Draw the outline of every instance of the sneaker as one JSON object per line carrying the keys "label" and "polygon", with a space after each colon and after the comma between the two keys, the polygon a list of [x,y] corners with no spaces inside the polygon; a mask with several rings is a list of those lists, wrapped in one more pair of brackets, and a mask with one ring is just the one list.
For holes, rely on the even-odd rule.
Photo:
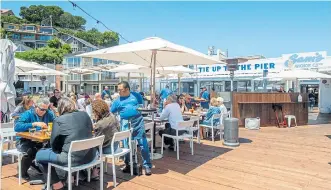
{"label": "sneaker", "polygon": [[152,175],[151,168],[147,167],[145,167],[145,175],[148,176]]}

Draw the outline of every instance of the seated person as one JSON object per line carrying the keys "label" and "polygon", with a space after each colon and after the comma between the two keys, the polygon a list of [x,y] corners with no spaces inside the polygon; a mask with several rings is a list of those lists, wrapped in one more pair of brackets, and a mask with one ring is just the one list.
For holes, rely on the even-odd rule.
{"label": "seated person", "polygon": [[[221,112],[218,102],[216,98],[212,98],[210,102],[210,106],[207,112],[206,116],[202,122],[201,124],[206,125],[211,125],[212,118],[214,114],[220,114]],[[219,122],[218,118],[217,120],[216,118],[213,122],[214,126]]]}
{"label": "seated person", "polygon": [[[48,129],[48,123],[53,121],[55,118],[53,111],[49,110],[50,103],[48,98],[44,98],[42,99],[38,99],[35,105],[35,107],[28,110],[21,114],[17,121],[15,122],[15,126],[14,128],[15,132],[28,132],[30,128],[37,128],[39,131],[41,128]],[[37,151],[42,147],[42,143],[40,143],[23,138],[17,137],[16,146],[19,151],[26,153],[22,158],[21,162],[22,166],[21,167],[21,173],[23,178],[29,178],[27,171],[29,168],[31,166],[37,169],[37,168],[32,162],[35,158]]]}
{"label": "seated person", "polygon": [[22,101],[22,102],[18,104],[18,105],[15,109],[13,113],[11,115],[12,118],[17,119],[18,119],[21,114],[26,111],[32,108],[34,104],[33,99],[32,101],[32,96],[23,96]]}
{"label": "seated person", "polygon": [[[160,120],[168,119],[168,123],[165,124],[165,129],[160,131],[159,130],[159,134],[162,138],[162,134],[165,134],[176,135],[176,131],[177,125],[178,122],[183,121],[183,118],[180,106],[179,105],[177,102],[177,100],[176,96],[171,95],[169,96],[168,96],[164,105],[164,108],[160,116]],[[169,149],[172,150],[174,149],[174,144],[173,139],[165,137],[164,140],[165,145],[169,145]],[[184,131],[180,131],[179,130],[178,135],[180,135],[186,132]]]}
{"label": "seated person", "polygon": [[[110,154],[112,153],[111,148],[111,143],[115,132],[118,132],[120,128],[119,122],[116,118],[110,111],[108,105],[102,100],[96,100],[92,102],[92,111],[96,122],[94,126],[95,136],[98,136],[105,135],[105,137],[103,145],[103,153],[106,154]],[[118,144],[116,144],[114,148],[115,153],[118,147]]]}
{"label": "seated person", "polygon": [[108,94],[107,93],[104,97],[104,100],[110,109],[112,102],[112,101]]}
{"label": "seated person", "polygon": [[[85,139],[92,138],[92,123],[90,118],[86,112],[76,111],[74,102],[69,98],[61,98],[58,104],[58,108],[60,116],[54,120],[50,142],[51,149],[43,149],[39,150],[36,156],[36,161],[39,167],[43,172],[43,181],[47,183],[48,163],[52,163],[64,166],[68,166],[68,154],[70,146],[72,141],[81,140]],[[88,150],[85,150],[72,153],[72,166],[77,166],[89,163],[96,157],[96,149],[92,149]],[[52,168],[51,175],[51,181],[52,189],[59,189],[63,188],[64,184],[59,178],[54,168]]]}
{"label": "seated person", "polygon": [[185,94],[184,96],[183,94],[179,96],[178,99],[178,104],[180,105],[181,111],[183,114],[185,111],[189,111],[189,109],[186,105]]}
{"label": "seated person", "polygon": [[223,114],[227,114],[228,113],[227,109],[224,104],[223,102],[224,102],[223,98],[222,97],[218,97],[217,99],[221,112],[222,116]]}

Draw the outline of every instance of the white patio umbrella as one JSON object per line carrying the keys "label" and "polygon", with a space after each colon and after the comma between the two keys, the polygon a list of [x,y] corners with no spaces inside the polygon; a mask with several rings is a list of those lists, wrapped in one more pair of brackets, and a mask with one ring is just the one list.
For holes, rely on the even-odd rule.
{"label": "white patio umbrella", "polygon": [[[80,84],[79,88],[81,88],[81,76],[83,75],[87,75],[89,74],[100,73],[97,71],[85,68],[70,68],[64,71],[64,72],[68,74],[78,74],[80,75],[79,79],[80,77]],[[67,77],[66,84],[66,90],[68,90],[68,79]]]}
{"label": "white patio umbrella", "polygon": [[98,58],[111,60],[124,62],[133,64],[138,65],[146,66],[151,68],[151,92],[153,99],[155,94],[155,73],[156,67],[172,66],[187,65],[196,65],[200,64],[202,65],[206,64],[225,63],[211,57],[189,48],[175,44],[173,43],[157,37],[152,37],[139,41],[125,44],[103,49],[91,52],[78,55],[77,56]]}
{"label": "white patio umbrella", "polygon": [[35,62],[27,61],[21,59],[15,58],[15,67],[16,69],[14,70],[18,73],[21,73],[29,71],[40,70],[45,70],[49,69],[49,68],[39,64]]}
{"label": "white patio umbrella", "polygon": [[1,111],[5,113],[11,112],[14,111],[15,107],[15,103],[16,91],[14,86],[15,64],[14,56],[14,52],[17,48],[13,42],[7,39],[1,39],[0,42],[0,55],[1,63],[0,80],[0,84],[1,106]]}
{"label": "white patio umbrella", "polygon": [[280,78],[284,80],[295,80],[296,90],[297,93],[299,90],[298,83],[299,79],[318,79],[331,78],[331,75],[321,73],[313,71],[307,70],[299,70],[296,69],[292,70],[285,70],[278,73],[271,74],[265,78],[269,79],[276,78]]}

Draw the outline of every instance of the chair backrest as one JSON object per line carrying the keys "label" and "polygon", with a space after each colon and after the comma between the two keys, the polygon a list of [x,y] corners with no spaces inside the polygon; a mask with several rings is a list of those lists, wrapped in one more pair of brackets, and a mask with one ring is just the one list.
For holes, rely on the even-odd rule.
{"label": "chair backrest", "polygon": [[216,126],[214,124],[214,120],[219,119],[218,126],[220,126],[222,121],[222,114],[214,114],[212,117],[211,124],[212,126]]}
{"label": "chair backrest", "polygon": [[194,123],[194,122],[193,120],[189,120],[187,121],[181,121],[177,123],[177,128],[176,130],[177,132],[183,130],[189,130],[189,128],[193,127]]}
{"label": "chair backrest", "polygon": [[131,138],[131,130],[125,130],[127,131],[117,132],[115,133],[113,137],[113,140],[111,141],[116,142],[130,138]]}
{"label": "chair backrest", "polygon": [[198,121],[199,123],[200,117],[201,116],[191,116],[190,119],[192,121]]}
{"label": "chair backrest", "polygon": [[145,130],[153,130],[154,128],[154,122],[149,122],[151,123],[145,123]]}
{"label": "chair backrest", "polygon": [[72,141],[70,146],[69,153],[79,151],[90,149],[101,145],[102,147],[105,136],[103,135],[101,136],[82,140]]}
{"label": "chair backrest", "polygon": [[3,123],[1,124],[0,133],[1,139],[8,138],[6,139],[11,138],[16,136],[16,133],[14,129],[14,123]]}

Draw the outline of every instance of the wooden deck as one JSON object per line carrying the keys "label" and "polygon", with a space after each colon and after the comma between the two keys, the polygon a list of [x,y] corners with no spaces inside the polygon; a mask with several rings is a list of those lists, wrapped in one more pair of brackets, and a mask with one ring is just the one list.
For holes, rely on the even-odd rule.
{"label": "wooden deck", "polygon": [[[292,189],[318,190],[327,189],[331,189],[331,156],[331,124],[324,124],[281,129],[272,127],[262,129],[258,131],[251,131],[241,128],[240,131],[240,146],[235,148],[224,147],[220,141],[213,143],[209,140],[204,140],[200,145],[195,142],[195,156],[190,155],[189,143],[180,144],[180,161],[176,160],[176,156],[175,152],[165,152],[164,158],[153,161],[153,176],[148,176],[132,177],[121,173],[118,168],[117,174],[118,184],[117,189],[186,189],[206,189],[210,190],[231,189],[250,189],[254,190],[265,189],[283,190]],[[3,189],[8,190],[12,189],[17,190],[40,189],[41,186],[31,186],[26,182],[20,186],[18,184],[16,164],[10,164],[11,159],[5,158],[6,163],[3,167],[2,182]],[[79,187],[73,188],[82,190],[99,189],[99,182],[94,182],[90,183],[82,182]],[[113,185],[111,171],[109,167],[110,174],[106,174],[104,178],[104,187],[107,189],[113,189]]]}

